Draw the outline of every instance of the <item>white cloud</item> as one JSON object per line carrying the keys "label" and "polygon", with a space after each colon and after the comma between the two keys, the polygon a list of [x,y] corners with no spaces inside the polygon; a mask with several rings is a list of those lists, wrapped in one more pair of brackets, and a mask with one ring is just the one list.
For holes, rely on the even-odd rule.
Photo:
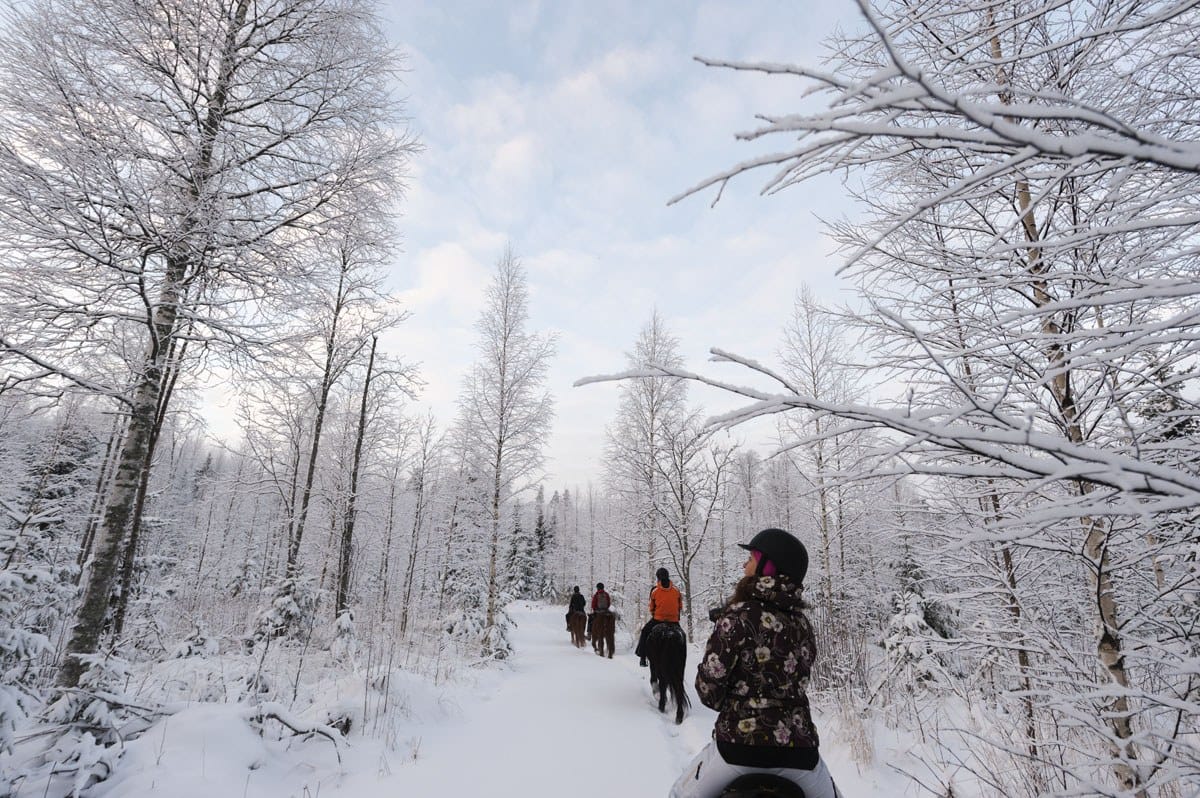
{"label": "white cloud", "polygon": [[400,292],[399,297],[405,307],[419,317],[424,316],[427,320],[459,322],[475,317],[482,305],[483,291],[490,276],[490,269],[462,244],[457,242],[444,242],[418,254],[416,258],[416,284]]}
{"label": "white cloud", "polygon": [[[802,85],[795,80],[704,68],[690,56],[816,61],[815,40],[831,26],[829,8],[808,8],[800,15],[774,2],[706,3],[690,13],[652,3],[529,2],[445,12],[443,6],[404,3],[396,17],[412,47],[405,93],[427,150],[418,159],[402,227],[408,251],[396,276],[403,301],[414,314],[395,338],[402,355],[424,361],[428,403],[447,425],[464,370],[473,359],[474,325],[493,263],[510,240],[529,272],[532,328],[560,331],[559,351],[550,376],[559,411],[550,448],[553,472],[572,485],[597,472],[604,427],[615,413],[617,386],[568,387],[580,376],[620,369],[637,333],[655,306],[665,315],[693,367],[706,368],[706,348],[719,344],[770,362],[796,289],[806,280],[824,297],[837,286],[827,244],[811,212],[836,210],[835,182],[763,199],[757,192],[769,175],[751,175],[731,185],[715,210],[708,207],[712,194],[667,208],[666,199],[703,178],[784,141],[736,142],[732,134],[753,125],[755,112],[795,110]],[[715,405],[722,398],[696,392],[696,398]]]}

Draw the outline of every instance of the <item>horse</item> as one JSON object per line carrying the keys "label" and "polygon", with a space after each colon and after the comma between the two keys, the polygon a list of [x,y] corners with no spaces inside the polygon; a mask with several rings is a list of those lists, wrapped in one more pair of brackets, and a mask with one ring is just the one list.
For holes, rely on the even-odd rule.
{"label": "horse", "polygon": [[607,657],[612,659],[615,647],[615,614],[610,611],[597,611],[593,614],[592,629],[592,644],[596,653],[601,656],[605,656],[605,645],[607,644]]}
{"label": "horse", "polygon": [[658,708],[660,712],[665,712],[667,693],[670,692],[676,706],[676,724],[682,723],[685,711],[690,705],[683,681],[686,658],[686,638],[680,626],[675,623],[660,623],[651,630],[646,640],[645,653],[649,663],[651,687],[658,692]]}
{"label": "horse", "polygon": [[586,642],[585,639],[586,617],[585,613],[581,611],[571,611],[568,616],[568,624],[570,631],[572,643],[579,648],[583,648]]}
{"label": "horse", "polygon": [[805,798],[805,793],[797,784],[781,777],[767,773],[750,773],[739,777],[725,787],[719,795],[719,798]]}

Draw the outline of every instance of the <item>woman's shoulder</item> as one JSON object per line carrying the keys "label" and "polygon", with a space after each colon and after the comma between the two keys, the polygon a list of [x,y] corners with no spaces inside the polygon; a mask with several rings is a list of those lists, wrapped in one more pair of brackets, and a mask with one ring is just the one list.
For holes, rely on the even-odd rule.
{"label": "woman's shoulder", "polygon": [[751,598],[731,603],[726,610],[729,615],[744,619],[752,619],[761,615],[764,610],[762,602]]}

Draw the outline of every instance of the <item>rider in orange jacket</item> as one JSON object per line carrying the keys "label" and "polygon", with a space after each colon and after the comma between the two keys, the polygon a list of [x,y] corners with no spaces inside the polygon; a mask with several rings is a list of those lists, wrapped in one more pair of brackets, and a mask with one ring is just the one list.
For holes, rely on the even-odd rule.
{"label": "rider in orange jacket", "polygon": [[644,652],[644,645],[650,631],[660,623],[679,623],[682,601],[681,593],[670,580],[668,571],[664,568],[659,568],[656,572],[657,581],[650,594],[649,607],[651,618],[641,631],[635,653],[640,659],[640,665],[644,666],[648,665]]}

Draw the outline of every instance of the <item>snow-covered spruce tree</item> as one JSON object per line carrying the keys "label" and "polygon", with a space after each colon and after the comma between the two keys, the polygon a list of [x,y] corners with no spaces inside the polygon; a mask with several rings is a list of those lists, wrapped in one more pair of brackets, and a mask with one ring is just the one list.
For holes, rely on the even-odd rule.
{"label": "snow-covered spruce tree", "polygon": [[[447,437],[449,467],[446,480],[447,501],[442,516],[434,520],[435,533],[429,545],[435,548],[434,557],[437,588],[437,602],[433,614],[448,642],[456,647],[455,658],[474,657],[489,628],[487,622],[487,571],[490,504],[487,485],[480,469],[476,446],[480,436],[472,427],[470,417],[460,405],[460,415]],[[486,652],[485,657],[507,657],[507,650]]]}
{"label": "snow-covered spruce tree", "polygon": [[533,575],[533,593],[536,598],[546,599],[555,598],[555,584],[550,566],[550,561],[558,544],[555,522],[546,518],[544,495],[544,487],[539,484],[535,501],[535,517],[533,533],[535,552],[535,571]]}
{"label": "snow-covered spruce tree", "polygon": [[[878,471],[905,470],[952,478],[959,496],[975,502],[973,537],[996,554],[1000,574],[1018,610],[1047,576],[1057,605],[1038,617],[1012,616],[1023,641],[1040,625],[1038,656],[1020,665],[1048,732],[1069,746],[1042,745],[1036,717],[1013,772],[993,782],[999,792],[1022,788],[1026,764],[1049,775],[1038,789],[1071,793],[1105,782],[1111,794],[1145,796],[1200,783],[1191,661],[1195,630],[1174,622],[1191,596],[1185,562],[1194,534],[1166,520],[1200,505],[1200,482],[1186,460],[1153,457],[1130,419],[1134,408],[1160,391],[1163,367],[1189,377],[1195,363],[1197,198],[1200,194],[1200,148],[1195,147],[1198,98],[1188,78],[1199,23],[1189,3],[1118,1],[1070,4],[991,2],[948,10],[943,4],[864,3],[868,33],[835,43],[833,64],[821,70],[775,64],[723,64],[803,81],[828,102],[825,110],[772,117],[746,138],[783,137],[800,142],[718,174],[693,191],[768,165],[777,170],[767,190],[780,190],[815,175],[849,168],[865,179],[868,220],[835,230],[849,248],[850,269],[872,306],[861,322],[875,334],[884,361],[915,389],[900,407],[872,407],[820,400],[762,365],[741,362],[780,381],[779,395],[727,386],[754,399],[745,416],[797,408],[847,419],[853,427],[886,430],[896,443],[878,450]],[[1156,565],[1174,564],[1158,591]],[[992,737],[999,752],[1013,750],[1007,739]]]}
{"label": "snow-covered spruce tree", "polygon": [[[78,613],[58,680],[66,688],[79,683],[83,655],[95,652],[153,428],[181,328],[217,350],[250,345],[257,334],[240,324],[254,303],[287,303],[308,269],[296,244],[313,233],[314,212],[342,194],[391,183],[408,147],[392,133],[395,108],[386,88],[392,63],[367,2],[295,0],[273,4],[179,0],[155,7],[131,0],[43,0],[10,10],[0,44],[0,110],[6,121],[0,148],[0,215],[4,220],[5,277],[0,293],[5,322],[0,349],[24,358],[24,374],[113,396],[130,418],[98,529]],[[114,326],[140,342],[141,353],[124,385],[92,371],[86,358],[97,340],[119,337]]]}
{"label": "snow-covered spruce tree", "polygon": [[515,501],[512,508],[513,524],[509,537],[508,551],[505,560],[505,571],[508,594],[516,598],[537,598],[539,582],[539,564],[536,539],[534,533],[523,519],[523,508],[519,501]]}
{"label": "snow-covered spruce tree", "polygon": [[21,402],[5,401],[0,413],[0,523],[0,752],[10,750],[16,726],[37,703],[53,660],[53,643],[74,594],[76,541],[71,523],[85,514],[101,444],[87,429],[90,414],[73,400],[53,414],[27,415],[34,409]]}
{"label": "snow-covered spruce tree", "polygon": [[957,623],[953,610],[934,597],[926,597],[928,579],[911,544],[910,535],[901,530],[901,556],[895,567],[898,586],[888,597],[889,618],[882,643],[889,658],[889,678],[902,670],[911,689],[912,684],[939,679],[945,667],[938,657],[939,648],[934,646],[935,637],[949,638],[955,635]]}
{"label": "snow-covered spruce tree", "polygon": [[544,461],[543,448],[553,417],[553,403],[544,386],[547,368],[554,351],[553,338],[528,331],[528,290],[524,271],[510,248],[500,259],[486,293],[486,304],[477,323],[479,356],[466,378],[459,409],[472,439],[466,442],[477,459],[478,484],[485,490],[489,520],[486,541],[486,603],[484,656],[490,654],[489,643],[496,622],[503,576],[502,517],[511,498],[533,485]]}
{"label": "snow-covered spruce tree", "polygon": [[563,488],[561,492],[556,491],[552,496],[548,506],[549,524],[554,538],[557,542],[555,555],[556,569],[556,599],[566,600],[569,592],[567,585],[573,585],[579,581],[579,542],[576,535],[577,529],[575,522],[577,510],[577,506],[570,488]]}

